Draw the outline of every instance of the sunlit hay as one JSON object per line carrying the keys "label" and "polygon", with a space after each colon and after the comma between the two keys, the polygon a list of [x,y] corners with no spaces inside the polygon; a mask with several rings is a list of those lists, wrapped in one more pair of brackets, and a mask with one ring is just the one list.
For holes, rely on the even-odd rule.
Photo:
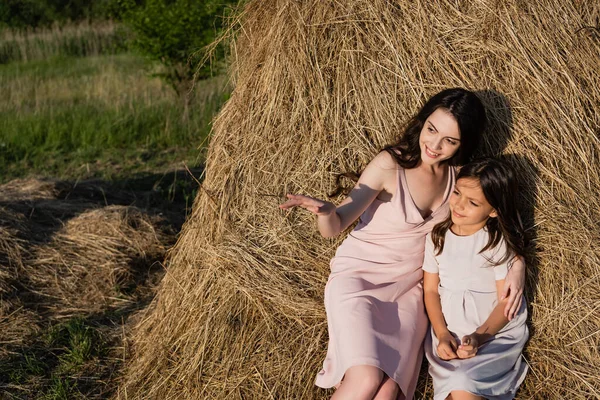
{"label": "sunlit hay", "polygon": [[[600,253],[598,225],[600,218],[600,141],[598,137],[600,122],[600,3],[592,2],[452,1],[422,2],[370,0],[349,2],[249,0],[233,26],[231,75],[235,90],[214,124],[203,187],[196,199],[194,209],[168,259],[169,268],[156,299],[140,323],[134,337],[134,352],[119,395],[123,398],[192,399],[202,398],[285,399],[327,398],[331,393],[312,386],[325,354],[327,341],[323,294],[330,259],[344,235],[331,241],[317,235],[314,218],[305,211],[279,212],[277,207],[286,191],[324,197],[332,189],[335,173],[361,170],[383,145],[394,141],[405,122],[429,96],[444,88],[458,86],[478,91],[490,111],[491,126],[483,148],[486,154],[509,154],[523,179],[522,205],[532,241],[528,254],[528,282],[532,335],[525,354],[531,369],[519,394],[520,398],[594,398],[600,396]],[[432,390],[422,375],[418,390],[429,398]]]}
{"label": "sunlit hay", "polygon": [[55,199],[68,185],[63,182],[48,180],[42,180],[34,178],[29,178],[25,179],[15,179],[0,185],[0,203],[9,204],[14,207],[15,203],[30,202],[41,200]]}
{"label": "sunlit hay", "polygon": [[39,247],[35,253],[33,263],[36,272],[30,275],[30,279],[40,292],[55,299],[54,313],[72,313],[78,309],[89,312],[132,300],[127,295],[148,272],[153,263],[161,259],[165,251],[165,246],[170,243],[167,233],[160,226],[165,224],[157,217],[151,217],[133,206],[109,206],[86,211],[67,221],[61,229],[53,235],[49,243]]}

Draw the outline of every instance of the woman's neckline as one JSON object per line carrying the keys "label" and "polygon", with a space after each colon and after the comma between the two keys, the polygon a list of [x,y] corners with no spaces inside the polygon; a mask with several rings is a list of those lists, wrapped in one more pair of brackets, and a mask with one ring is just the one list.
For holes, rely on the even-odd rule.
{"label": "woman's neckline", "polygon": [[448,176],[443,199],[439,206],[434,209],[427,217],[423,217],[422,213],[414,201],[407,182],[405,169],[401,168],[404,176],[401,183],[408,195],[413,206],[417,211],[422,220],[424,221],[433,217],[433,215],[441,209],[447,201],[450,193],[450,188],[453,176],[453,169],[451,166],[447,166],[448,170]]}

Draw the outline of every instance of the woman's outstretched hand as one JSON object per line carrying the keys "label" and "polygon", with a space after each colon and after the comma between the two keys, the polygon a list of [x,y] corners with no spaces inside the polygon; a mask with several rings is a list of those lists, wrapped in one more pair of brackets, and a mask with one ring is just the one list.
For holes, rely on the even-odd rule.
{"label": "woman's outstretched hand", "polygon": [[514,318],[521,306],[525,279],[525,263],[523,257],[517,256],[512,261],[512,265],[506,277],[503,289],[501,295],[501,300],[507,298],[507,303],[504,311],[504,315],[509,321]]}
{"label": "woman's outstretched hand", "polygon": [[308,196],[291,194],[287,194],[288,200],[284,203],[278,206],[282,209],[288,210],[294,207],[301,207],[319,216],[324,216],[332,214],[336,210],[336,206],[332,203],[313,198]]}

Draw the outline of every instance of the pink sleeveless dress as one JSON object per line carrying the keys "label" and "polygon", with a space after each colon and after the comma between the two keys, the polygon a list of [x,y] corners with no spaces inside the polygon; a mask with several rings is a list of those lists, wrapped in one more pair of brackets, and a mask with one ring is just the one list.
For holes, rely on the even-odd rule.
{"label": "pink sleeveless dress", "polygon": [[408,400],[413,398],[423,354],[422,347],[428,324],[423,301],[422,270],[426,234],[432,230],[433,226],[448,216],[448,199],[455,182],[455,171],[451,167],[442,205],[426,218],[422,217],[409,192],[404,169],[398,168],[398,186],[390,202],[385,202],[375,199],[361,216],[358,224],[340,246],[330,264],[331,272],[325,290],[324,300],[327,314],[329,345],[323,368],[317,375],[315,385],[325,388],[333,387],[340,382],[348,368],[359,365],[369,365],[378,367],[397,383]]}

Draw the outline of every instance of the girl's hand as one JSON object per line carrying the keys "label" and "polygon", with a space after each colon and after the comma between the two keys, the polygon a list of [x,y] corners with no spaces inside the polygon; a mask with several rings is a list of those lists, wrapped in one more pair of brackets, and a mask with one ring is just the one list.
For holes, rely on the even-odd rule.
{"label": "girl's hand", "polygon": [[456,341],[450,332],[446,332],[438,337],[439,343],[437,347],[437,352],[439,357],[443,360],[449,360],[458,358],[456,351],[458,346]]}
{"label": "girl's hand", "polygon": [[290,194],[286,194],[289,200],[278,206],[282,209],[287,210],[297,206],[301,207],[319,216],[325,216],[333,213],[336,209],[336,207],[333,203],[324,201],[307,196]]}
{"label": "girl's hand", "polygon": [[480,342],[479,337],[477,333],[473,333],[462,338],[462,342],[460,346],[458,346],[457,354],[458,358],[463,359],[471,358],[475,356],[477,352]]}
{"label": "girl's hand", "polygon": [[507,303],[504,311],[504,315],[509,321],[513,319],[521,306],[523,290],[525,281],[525,263],[523,257],[517,256],[511,260],[512,264],[505,279],[504,286],[501,295],[500,300],[507,298]]}

